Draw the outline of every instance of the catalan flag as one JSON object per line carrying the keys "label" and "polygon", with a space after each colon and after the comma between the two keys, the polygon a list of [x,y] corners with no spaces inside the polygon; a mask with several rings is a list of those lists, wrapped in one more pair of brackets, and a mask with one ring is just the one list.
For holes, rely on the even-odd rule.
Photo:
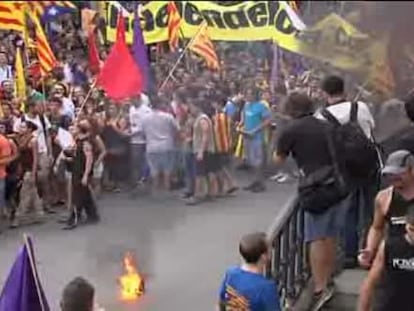
{"label": "catalan flag", "polygon": [[24,12],[22,8],[16,8],[13,1],[0,1],[0,29],[5,29],[18,31],[23,32],[25,31]]}
{"label": "catalan flag", "polygon": [[44,14],[47,8],[52,6],[57,7],[76,9],[77,8],[73,2],[71,1],[27,1],[28,4],[31,11],[36,13],[38,17],[43,17]]}
{"label": "catalan flag", "polygon": [[37,55],[39,60],[40,68],[41,75],[44,76],[48,73],[57,65],[57,61],[47,39],[39,20],[35,14],[31,13],[30,16],[35,25],[36,37],[35,36],[36,43]]}
{"label": "catalan flag", "polygon": [[231,146],[231,121],[227,115],[223,112],[218,112],[212,117],[214,131],[214,135],[216,148],[217,153],[229,153]]}
{"label": "catalan flag", "polygon": [[169,42],[170,50],[174,51],[178,48],[179,33],[181,25],[181,17],[176,6],[174,1],[169,1],[167,6],[168,18],[168,23],[167,25]]}
{"label": "catalan flag", "polygon": [[208,35],[207,28],[207,24],[205,21],[200,27],[197,33],[190,43],[189,48],[191,51],[195,53],[201,57],[205,59],[208,68],[213,69],[219,69],[219,61],[213,45]]}
{"label": "catalan flag", "polygon": [[288,1],[288,5],[297,13],[299,13],[299,4],[298,2],[300,1]]}

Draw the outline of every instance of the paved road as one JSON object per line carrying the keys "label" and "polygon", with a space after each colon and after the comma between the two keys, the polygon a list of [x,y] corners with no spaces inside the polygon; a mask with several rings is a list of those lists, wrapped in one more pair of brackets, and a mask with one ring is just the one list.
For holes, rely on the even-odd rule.
{"label": "paved road", "polygon": [[[105,306],[107,311],[139,310],[164,311],[209,311],[213,309],[221,276],[226,267],[237,262],[237,244],[241,235],[250,231],[267,229],[293,191],[293,185],[269,185],[269,192],[255,195],[240,193],[237,197],[224,199],[197,207],[188,207],[170,194],[131,200],[125,195],[121,194],[105,198],[101,202],[102,221],[99,225],[80,228],[72,232],[59,231],[59,225],[51,221],[43,225],[12,231],[8,231],[0,236],[0,288],[13,261],[24,231],[29,232],[34,237],[36,254],[42,282],[52,310],[58,310],[58,302],[62,288],[72,278],[79,275],[86,277],[96,285],[98,300]],[[148,276],[147,293],[136,305],[126,305],[118,301],[117,277],[122,273],[121,259],[126,251],[131,251],[136,255],[140,269]]]}

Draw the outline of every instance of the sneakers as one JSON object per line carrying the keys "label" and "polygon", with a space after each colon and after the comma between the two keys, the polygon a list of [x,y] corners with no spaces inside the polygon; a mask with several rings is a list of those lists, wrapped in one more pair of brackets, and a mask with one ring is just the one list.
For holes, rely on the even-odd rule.
{"label": "sneakers", "polygon": [[308,310],[311,311],[318,311],[322,309],[325,305],[325,304],[331,300],[334,294],[335,290],[335,286],[329,286],[326,289],[317,293],[314,293],[310,307]]}
{"label": "sneakers", "polygon": [[254,193],[258,193],[266,191],[266,187],[263,183],[257,182],[255,182],[243,188],[244,191],[249,191]]}
{"label": "sneakers", "polygon": [[250,191],[254,193],[258,193],[265,192],[266,190],[266,186],[262,183],[257,183]]}

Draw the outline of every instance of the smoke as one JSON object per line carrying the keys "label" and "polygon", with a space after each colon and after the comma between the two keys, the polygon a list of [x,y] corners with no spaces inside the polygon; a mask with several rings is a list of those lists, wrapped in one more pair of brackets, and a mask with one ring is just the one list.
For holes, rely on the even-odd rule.
{"label": "smoke", "polygon": [[368,34],[374,39],[380,39],[386,36],[390,38],[388,49],[388,55],[391,69],[393,73],[396,84],[396,96],[405,96],[414,86],[414,79],[410,76],[414,67],[414,56],[412,60],[408,57],[410,50],[414,51],[412,28],[414,30],[414,20],[411,15],[414,11],[414,3],[406,1],[386,1],[382,2],[376,1],[354,1],[356,2],[347,1],[343,15],[346,19],[361,31]]}

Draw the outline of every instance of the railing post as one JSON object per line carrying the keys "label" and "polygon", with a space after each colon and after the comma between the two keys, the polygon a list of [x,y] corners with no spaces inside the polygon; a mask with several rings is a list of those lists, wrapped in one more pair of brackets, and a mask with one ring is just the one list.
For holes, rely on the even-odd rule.
{"label": "railing post", "polygon": [[283,305],[286,307],[292,306],[305,286],[309,276],[309,272],[307,258],[307,249],[304,240],[304,212],[298,207],[296,199],[289,201],[288,205],[283,210],[283,215],[279,216],[277,220],[273,225],[269,234],[271,249],[271,262],[269,266],[270,271],[266,273],[268,277],[273,277],[278,283],[280,297]]}

